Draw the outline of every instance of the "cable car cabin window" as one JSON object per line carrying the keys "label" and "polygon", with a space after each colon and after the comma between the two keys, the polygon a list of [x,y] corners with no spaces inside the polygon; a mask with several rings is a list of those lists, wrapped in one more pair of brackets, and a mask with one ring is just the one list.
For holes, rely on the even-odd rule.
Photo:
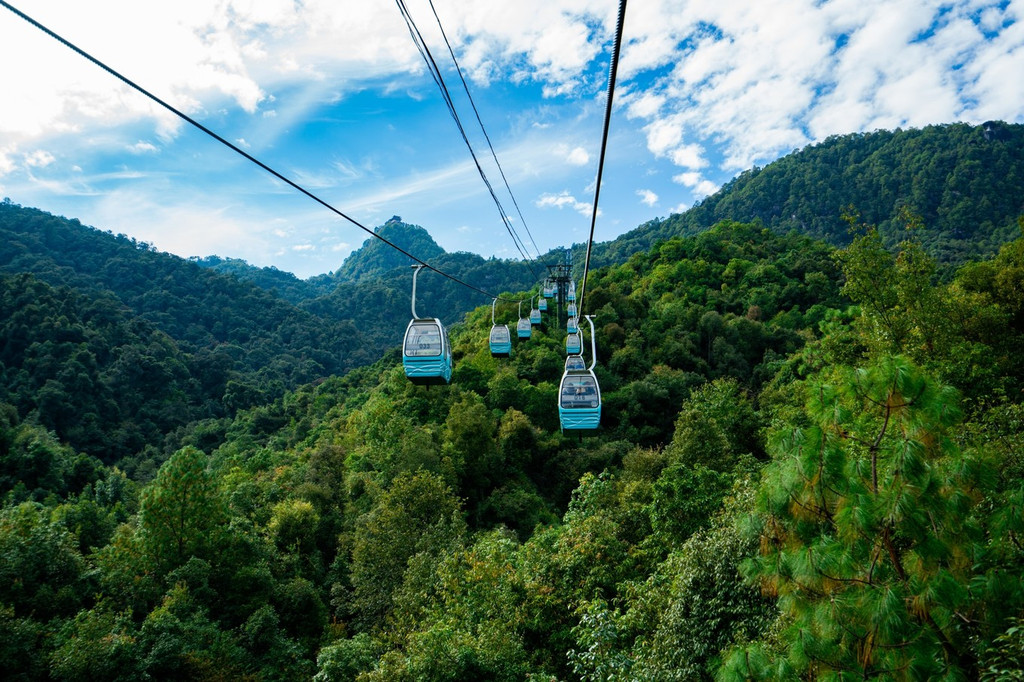
{"label": "cable car cabin window", "polygon": [[563,380],[560,400],[562,408],[569,409],[592,409],[598,407],[600,403],[596,379],[590,375],[579,375],[577,376],[568,376]]}
{"label": "cable car cabin window", "polygon": [[404,354],[408,356],[423,357],[440,356],[442,352],[442,340],[441,331],[437,324],[430,322],[415,323],[409,327],[404,344]]}
{"label": "cable car cabin window", "polygon": [[503,325],[497,325],[492,327],[489,338],[490,342],[495,344],[508,343],[510,340],[510,333],[508,327]]}

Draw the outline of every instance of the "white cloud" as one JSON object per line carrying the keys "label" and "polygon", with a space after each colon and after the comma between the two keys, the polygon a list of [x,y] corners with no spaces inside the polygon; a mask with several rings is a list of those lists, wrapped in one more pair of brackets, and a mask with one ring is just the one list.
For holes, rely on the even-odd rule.
{"label": "white cloud", "polygon": [[702,177],[701,173],[695,172],[685,172],[672,177],[673,181],[683,185],[692,189],[693,193],[697,198],[701,198],[717,192],[719,188],[715,183]]}
{"label": "white cloud", "polygon": [[580,147],[576,147],[571,150],[566,158],[569,163],[576,166],[582,166],[588,164],[590,160],[590,156],[584,148]]}
{"label": "white cloud", "polygon": [[296,245],[292,245],[290,250],[297,252],[306,252],[315,250],[315,246],[311,244],[300,244]]}
{"label": "white cloud", "polygon": [[[587,217],[591,216],[593,209],[593,205],[588,202],[579,201],[566,190],[558,194],[543,194],[534,204],[539,208],[569,208]],[[599,207],[597,215],[601,216],[601,211]]]}
{"label": "white cloud", "polygon": [[158,151],[157,147],[151,143],[142,141],[139,141],[128,148],[129,152],[134,154],[153,153]]}
{"label": "white cloud", "polygon": [[49,152],[44,150],[37,150],[25,155],[25,162],[27,166],[35,168],[43,168],[52,164],[55,160],[54,156]]}
{"label": "white cloud", "polygon": [[10,156],[11,149],[7,148],[0,148],[0,177],[6,174],[13,172],[16,166]]}
{"label": "white cloud", "polygon": [[654,192],[648,189],[640,189],[635,192],[641,198],[641,202],[647,206],[652,207],[658,202],[658,195]]}
{"label": "white cloud", "polygon": [[829,135],[872,130],[879,127],[916,126],[966,119],[978,122],[992,117],[1021,121],[1024,90],[1024,13],[1019,2],[997,5],[966,0],[941,4],[928,0],[835,0],[825,3],[808,0],[770,0],[753,4],[740,0],[698,4],[672,0],[652,0],[631,11],[626,23],[630,37],[623,51],[627,88],[649,80],[641,91],[630,91],[623,99],[627,115],[642,122],[649,152],[687,169],[703,169],[713,148],[723,168],[736,170],[764,162]]}

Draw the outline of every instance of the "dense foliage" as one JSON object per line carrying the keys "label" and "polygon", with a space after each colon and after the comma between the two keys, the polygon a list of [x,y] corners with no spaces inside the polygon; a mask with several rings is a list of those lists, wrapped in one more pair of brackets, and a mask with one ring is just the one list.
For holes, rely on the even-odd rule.
{"label": "dense foliage", "polygon": [[280,382],[279,392],[331,373],[366,364],[376,358],[363,349],[359,330],[352,323],[316,317],[257,287],[156,250],[147,244],[80,225],[77,220],[68,220],[33,209],[23,208],[6,200],[0,204],[0,272],[10,274],[30,273],[52,286],[72,288],[90,296],[112,297],[129,310],[131,316],[141,318],[174,340],[183,352],[223,351],[232,357],[233,368],[260,375],[267,383]]}
{"label": "dense foliage", "polygon": [[[394,352],[371,365],[206,418],[200,407],[221,389],[193,385],[206,374],[189,370],[197,351],[106,295],[91,297],[27,275],[4,278],[3,369],[8,386],[0,416],[0,628],[0,673],[5,679],[628,680],[884,678],[1016,679],[1022,672],[1020,532],[1024,531],[1021,334],[1024,317],[1024,238],[943,277],[914,230],[894,253],[877,230],[852,220],[852,242],[841,250],[796,234],[778,235],[758,224],[723,222],[700,235],[663,241],[649,251],[592,273],[585,305],[596,315],[598,364],[605,408],[601,431],[581,439],[559,432],[555,398],[563,361],[564,311],[555,309],[507,361],[491,358],[486,346],[491,307],[478,308],[451,329],[456,364],[452,384],[428,389],[408,383]],[[172,455],[149,477],[102,463],[72,443],[149,420],[141,442],[166,449],[162,408],[183,412]],[[118,360],[140,349],[173,374],[123,400],[119,392],[137,388]],[[516,310],[498,307],[500,322],[513,322]],[[421,314],[441,304],[425,296]]]}

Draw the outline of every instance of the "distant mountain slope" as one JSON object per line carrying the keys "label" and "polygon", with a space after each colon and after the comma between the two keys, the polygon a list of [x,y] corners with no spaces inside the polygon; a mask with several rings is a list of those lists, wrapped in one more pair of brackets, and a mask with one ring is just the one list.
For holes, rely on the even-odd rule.
{"label": "distant mountain slope", "polygon": [[[153,249],[147,244],[7,201],[0,205],[0,274],[28,273],[53,286],[67,286],[88,297],[112,297],[126,307],[129,317],[138,316],[171,338],[186,355],[204,349],[227,353],[232,359],[229,369],[246,374],[251,384],[270,394],[375,361],[388,349],[399,344],[409,318],[412,275],[408,258],[373,239],[355,252],[337,274],[304,281],[272,268],[256,268],[240,260],[214,257],[189,261]],[[384,235],[453,276],[496,295],[529,289],[535,283],[534,271],[524,263],[483,258],[473,253],[445,253],[421,227],[408,225],[395,218],[380,229]],[[448,324],[460,321],[467,310],[489,303],[487,296],[434,273],[425,271],[418,282],[418,313],[442,318]],[[509,305],[498,313],[514,320],[515,309]]]}
{"label": "distant mountain slope", "polygon": [[[412,260],[378,240],[370,238],[348,257],[333,277],[335,286],[328,294],[302,302],[301,307],[318,316],[351,321],[361,332],[366,343],[379,353],[400,343],[407,323],[411,316]],[[430,236],[424,228],[403,222],[396,216],[378,229],[378,234],[452,277],[496,296],[516,292],[528,291],[537,285],[537,275],[547,274],[542,265],[502,259],[485,259],[479,255],[465,252],[446,253]],[[458,323],[467,312],[491,301],[485,294],[431,271],[423,271],[419,277],[417,287],[417,315],[440,318],[446,324]],[[497,313],[506,321],[513,321],[518,313],[514,305],[503,303]]]}
{"label": "distant mountain slope", "polygon": [[922,219],[925,230],[920,239],[931,254],[942,262],[955,263],[994,254],[1000,245],[1020,236],[1015,220],[1024,213],[1024,125],[990,122],[976,126],[961,124],[837,136],[795,152],[761,168],[746,170],[716,193],[688,211],[652,221],[595,248],[596,263],[615,263],[662,240],[675,236],[696,234],[723,220],[759,221],[777,233],[795,231],[842,246],[850,241],[842,213],[852,208],[863,222],[875,225],[890,245],[903,239],[903,226],[898,217],[903,206]]}
{"label": "distant mountain slope", "polygon": [[229,275],[275,294],[294,304],[327,293],[333,285],[331,278],[325,274],[303,280],[291,273],[272,267],[256,267],[239,258],[224,258],[214,255],[200,258],[196,257],[189,258],[191,262],[219,273]]}
{"label": "distant mountain slope", "polygon": [[186,353],[201,349],[224,348],[234,357],[237,369],[260,374],[265,381],[279,386],[281,390],[372,361],[378,354],[366,355],[358,330],[349,323],[319,318],[258,287],[151,248],[148,244],[87,227],[78,222],[5,201],[0,206],[0,273],[30,273],[53,286],[68,286],[90,295],[113,295],[131,311],[174,339]]}
{"label": "distant mountain slope", "polygon": [[[400,267],[408,267],[413,261],[379,239],[371,237],[365,240],[360,248],[352,252],[334,274],[335,280],[345,282],[357,282],[368,279],[381,277]],[[404,223],[399,216],[394,216],[375,230],[376,234],[424,261],[430,262],[446,253],[423,227]]]}

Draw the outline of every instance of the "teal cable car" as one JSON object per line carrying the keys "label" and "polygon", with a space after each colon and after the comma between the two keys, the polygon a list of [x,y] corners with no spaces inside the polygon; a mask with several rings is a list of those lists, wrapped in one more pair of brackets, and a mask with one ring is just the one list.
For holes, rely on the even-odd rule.
{"label": "teal cable car", "polygon": [[495,321],[495,307],[497,299],[496,297],[492,303],[492,326],[489,337],[489,346],[492,357],[501,358],[506,358],[510,357],[512,344],[510,331],[507,325],[498,325]]}
{"label": "teal cable car", "polygon": [[542,296],[538,301],[538,308],[540,312],[545,312],[548,310],[548,306],[547,299]]}
{"label": "teal cable car", "polygon": [[586,364],[584,358],[580,355],[568,355],[565,361],[564,371],[579,371],[586,370]]}
{"label": "teal cable car", "polygon": [[542,317],[540,309],[535,306],[531,308],[530,317],[530,322],[532,326],[540,325],[542,322]]}
{"label": "teal cable car", "polygon": [[567,306],[567,315],[571,318],[578,317],[578,313],[576,305],[573,303],[569,303]]}
{"label": "teal cable car", "polygon": [[574,334],[578,332],[578,319],[575,317],[569,317],[567,321],[567,332],[570,334]]}
{"label": "teal cable car", "polygon": [[594,327],[591,316],[586,316],[591,328],[592,348],[592,363],[588,369],[569,369],[569,360],[566,361],[566,368],[559,387],[559,416],[561,428],[565,430],[588,430],[598,428],[600,424],[601,408],[601,400],[600,387],[593,370],[596,363],[596,342],[594,338]]}
{"label": "teal cable car", "polygon": [[569,333],[566,337],[565,345],[566,353],[570,355],[576,355],[582,352],[582,341],[579,333]]}
{"label": "teal cable car", "polygon": [[519,303],[519,319],[517,325],[517,335],[519,339],[529,339],[531,336],[532,326],[529,318],[522,317],[521,312],[521,308],[522,300]]}
{"label": "teal cable car", "polygon": [[444,326],[438,318],[421,318],[416,313],[416,278],[423,265],[414,265],[414,270],[412,294],[412,319],[407,327],[403,344],[403,365],[407,378],[416,385],[449,384],[452,372],[452,354],[447,332]]}
{"label": "teal cable car", "polygon": [[570,281],[568,287],[566,301],[573,304],[576,300],[576,292],[575,285],[574,281]]}

